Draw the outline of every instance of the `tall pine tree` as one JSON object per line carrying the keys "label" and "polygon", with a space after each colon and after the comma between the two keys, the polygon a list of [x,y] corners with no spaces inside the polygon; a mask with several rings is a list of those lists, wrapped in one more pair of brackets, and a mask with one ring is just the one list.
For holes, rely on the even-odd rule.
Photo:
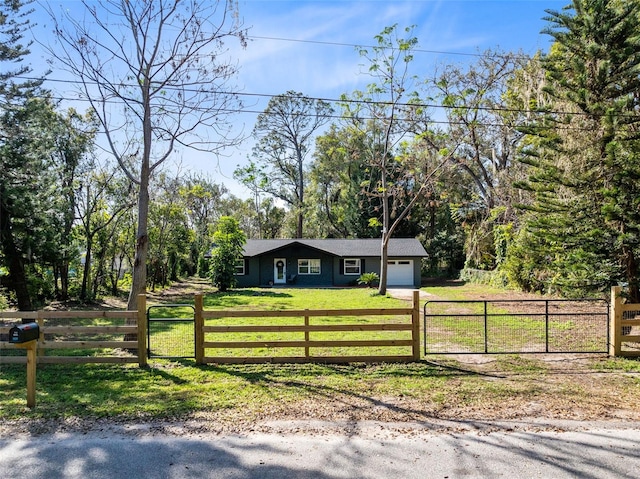
{"label": "tall pine tree", "polygon": [[532,274],[543,279],[546,288],[556,288],[566,293],[607,288],[612,282],[623,281],[629,284],[630,296],[635,301],[640,300],[638,285],[638,257],[640,249],[640,144],[638,135],[640,120],[640,1],[625,2],[609,0],[575,0],[562,11],[548,11],[546,32],[556,41],[543,61],[546,74],[545,91],[552,105],[528,131],[531,135],[526,160],[533,168],[533,173],[525,186],[536,193],[536,202],[532,207],[527,236],[530,252],[520,254],[538,256],[548,264],[537,264]]}
{"label": "tall pine tree", "polygon": [[33,152],[28,136],[33,132],[33,124],[28,121],[29,116],[40,110],[39,104],[33,100],[34,94],[41,82],[37,81],[23,80],[22,76],[30,72],[30,67],[22,62],[29,53],[29,44],[24,42],[23,34],[29,26],[28,15],[31,11],[25,8],[25,3],[18,0],[0,0],[0,172],[0,259],[8,272],[2,283],[15,293],[18,305],[21,310],[31,310],[32,306],[27,277],[27,262],[31,254],[35,232],[29,221],[34,219],[29,213],[34,196],[28,185],[29,176],[41,170],[32,164]]}

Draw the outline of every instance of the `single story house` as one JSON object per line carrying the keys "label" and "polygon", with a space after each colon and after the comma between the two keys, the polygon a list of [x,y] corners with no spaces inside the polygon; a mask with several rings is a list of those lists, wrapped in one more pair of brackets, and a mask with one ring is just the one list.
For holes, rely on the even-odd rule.
{"label": "single story house", "polygon": [[[381,239],[268,239],[264,240],[247,240],[244,247],[243,260],[238,262],[236,272],[239,287],[248,287],[293,284],[297,286],[344,286],[355,284],[361,274],[371,272],[380,273]],[[421,259],[428,255],[421,243],[415,238],[394,238],[389,241],[388,250],[388,270],[387,285],[419,287],[421,282]]]}

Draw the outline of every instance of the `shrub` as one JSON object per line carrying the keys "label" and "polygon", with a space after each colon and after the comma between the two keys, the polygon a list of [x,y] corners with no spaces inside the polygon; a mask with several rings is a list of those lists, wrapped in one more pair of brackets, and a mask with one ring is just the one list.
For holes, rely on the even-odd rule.
{"label": "shrub", "polygon": [[4,310],[8,308],[8,299],[6,295],[4,290],[0,288],[0,311]]}
{"label": "shrub", "polygon": [[374,287],[379,280],[379,277],[377,273],[373,272],[368,272],[370,273],[365,273],[361,274],[357,281],[359,285],[365,285],[368,287]]}
{"label": "shrub", "polygon": [[219,220],[217,228],[213,236],[215,246],[213,249],[210,264],[210,276],[213,283],[220,291],[224,292],[236,285],[237,281],[235,274],[237,261],[242,258],[243,247],[246,241],[246,237],[240,228],[237,219],[223,215]]}

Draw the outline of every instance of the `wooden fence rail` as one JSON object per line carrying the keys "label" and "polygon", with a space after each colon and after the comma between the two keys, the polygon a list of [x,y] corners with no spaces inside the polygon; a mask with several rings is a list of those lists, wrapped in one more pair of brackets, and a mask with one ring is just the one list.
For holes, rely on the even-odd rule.
{"label": "wooden fence rail", "polygon": [[[195,312],[196,360],[197,364],[214,363],[322,362],[340,363],[355,362],[405,362],[420,360],[420,330],[419,291],[414,291],[412,308],[322,310],[246,311],[203,310],[203,295],[195,295]],[[312,350],[319,348],[363,348],[361,347],[393,348],[402,347],[407,349],[407,354],[369,355],[313,355]],[[311,339],[313,333],[380,332],[410,332],[410,339]],[[410,322],[387,322],[360,324],[311,324],[312,318],[336,318],[345,316],[352,317],[393,316],[409,316]],[[254,340],[248,341],[226,340],[206,340],[211,336],[219,336],[229,333],[304,333],[304,337],[292,340]],[[205,324],[207,320],[219,320],[224,318],[303,318],[303,324],[266,325],[255,324],[249,325],[228,324],[224,325]],[[266,348],[274,349],[295,348],[301,352],[297,355],[241,356],[206,355],[207,351],[227,349],[246,349],[254,351]]]}
{"label": "wooden fence rail", "polygon": [[[0,312],[0,321],[10,319],[30,320],[39,323],[40,335],[37,345],[37,360],[38,364],[99,363],[138,363],[141,367],[147,364],[146,295],[139,295],[136,311],[66,311]],[[74,356],[46,355],[46,350],[98,350],[101,349],[111,349],[126,350],[130,353],[126,355],[117,355],[111,354]],[[115,321],[123,320],[126,324],[92,325],[76,324],[81,320],[94,320],[100,319]],[[0,355],[0,363],[26,363],[26,356],[16,356]],[[19,346],[0,340],[0,349],[9,350],[19,349]],[[104,336],[115,336],[131,335],[136,340],[124,340],[104,339]],[[12,324],[0,324],[0,335],[8,335]],[[55,336],[64,336],[63,340],[50,339]]]}
{"label": "wooden fence rail", "polygon": [[640,304],[626,303],[622,294],[622,288],[618,286],[611,288],[610,335],[609,356],[636,357],[640,356]]}
{"label": "wooden fence rail", "polygon": [[[416,361],[420,359],[420,324],[419,291],[414,291],[412,307],[383,309],[377,308],[314,310],[256,311],[242,311],[204,310],[202,295],[195,295],[195,356],[197,364],[214,363],[317,362],[345,363],[349,362]],[[134,311],[64,311],[0,312],[0,335],[7,335],[12,325],[1,320],[34,320],[40,325],[40,337],[37,344],[37,363],[138,363],[141,367],[147,364],[147,334],[146,297],[141,294],[138,298],[138,309]],[[292,320],[287,324],[210,324],[223,319],[279,318]],[[394,347],[395,353],[383,354],[374,353],[365,355],[324,354],[329,347],[349,352],[358,348],[376,348],[378,352]],[[226,334],[268,334],[276,334],[268,339],[239,340],[233,337],[223,339]],[[0,354],[0,363],[26,363],[26,356],[13,356]],[[97,319],[116,321],[123,320],[125,324],[77,324],[81,320],[92,323]],[[285,353],[260,356],[253,353],[266,348]],[[88,355],[59,355],[69,350],[89,350]],[[16,345],[0,340],[0,350],[18,349]],[[361,337],[352,340],[340,337],[350,333],[366,333]],[[313,324],[313,320],[319,318],[332,318],[331,323]],[[234,350],[239,354],[215,355],[222,350]],[[345,320],[336,323],[340,317],[357,318],[356,322]],[[379,316],[394,317],[386,321],[371,319]],[[296,354],[291,354],[283,348],[295,348]],[[113,350],[124,351],[128,354],[115,354]],[[250,354],[243,355],[242,349],[250,350]],[[126,340],[129,334],[136,340]],[[319,354],[314,354],[321,348],[326,348]],[[408,316],[409,321],[397,319]],[[335,332],[339,337],[328,337]],[[375,335],[384,331],[384,337]],[[279,338],[280,333],[290,336]],[[112,350],[103,353],[99,349]],[[45,351],[53,351],[50,356]]]}

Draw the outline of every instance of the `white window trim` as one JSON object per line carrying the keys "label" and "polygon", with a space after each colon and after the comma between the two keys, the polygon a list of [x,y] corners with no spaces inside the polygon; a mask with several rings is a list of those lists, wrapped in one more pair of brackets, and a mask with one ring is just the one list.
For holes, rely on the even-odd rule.
{"label": "white window trim", "polygon": [[[321,275],[321,259],[308,259],[298,259],[298,275]],[[312,271],[312,268],[317,266],[317,272]],[[305,268],[308,272],[302,272],[300,268]]]}
{"label": "white window trim", "polygon": [[235,273],[233,273],[237,276],[243,276],[246,274],[245,269],[245,262],[244,258],[236,261],[235,268]]}
{"label": "white window trim", "polygon": [[[360,275],[361,273],[361,259],[359,258],[345,258],[344,261],[344,275]],[[347,264],[348,260],[350,263],[351,261],[356,263],[354,265],[350,265],[349,268],[357,268],[357,272],[348,272],[347,269],[348,268]]]}

